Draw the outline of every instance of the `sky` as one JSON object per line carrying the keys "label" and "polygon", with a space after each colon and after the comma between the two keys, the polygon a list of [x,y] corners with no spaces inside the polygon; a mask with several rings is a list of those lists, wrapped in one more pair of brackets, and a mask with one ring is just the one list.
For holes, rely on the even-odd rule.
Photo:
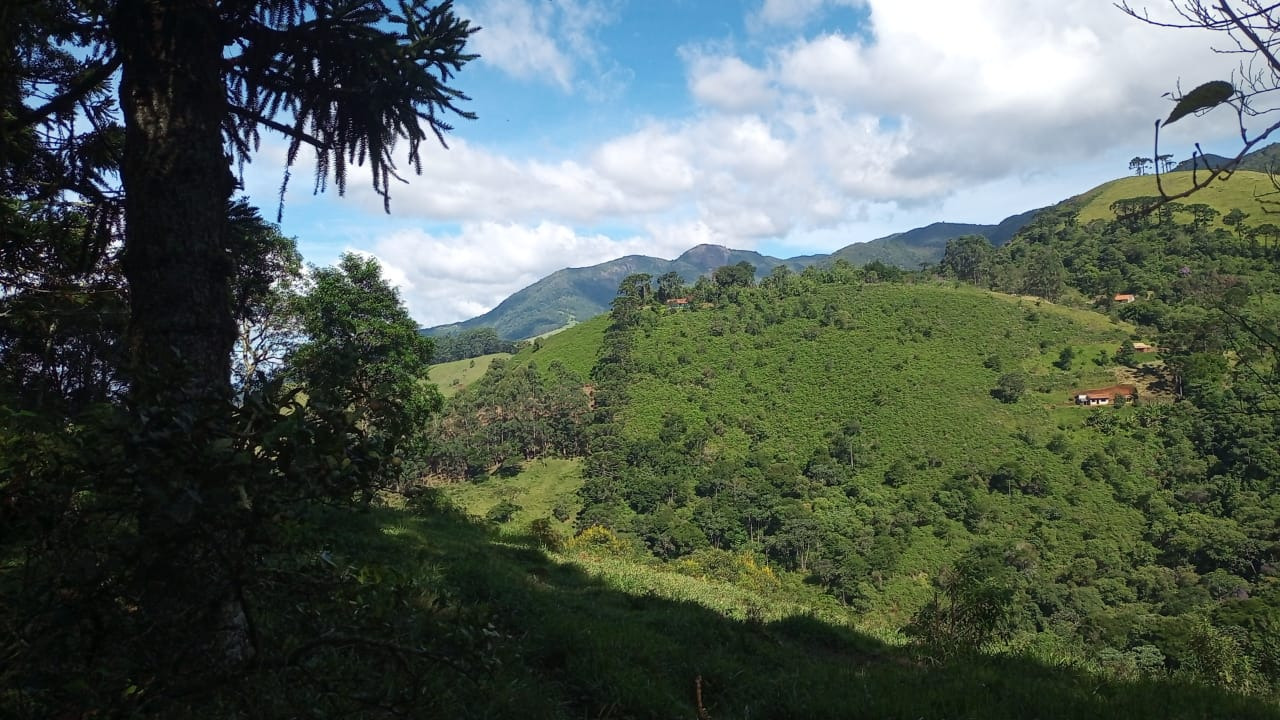
{"label": "sky", "polygon": [[[393,183],[390,215],[362,172],[351,171],[345,196],[314,192],[305,156],[293,170],[280,224],[311,264],[332,265],[344,251],[376,256],[416,320],[427,327],[481,315],[514,292],[563,267],[587,266],[632,253],[671,258],[703,242],[785,257],[826,252],[938,221],[986,223],[1057,202],[1128,172],[1131,157],[1152,155],[1152,123],[1172,108],[1166,92],[1228,77],[1239,59],[1210,50],[1225,39],[1201,31],[1155,28],[1126,16],[1106,0],[456,0],[456,12],[480,26],[468,49],[481,55],[453,78],[479,119],[457,121],[446,148],[424,145],[421,176],[402,168],[407,184]],[[1164,130],[1161,152],[1187,158],[1198,140],[1207,152],[1233,153],[1234,114],[1223,108]],[[245,191],[269,218],[276,216],[285,144],[265,137],[262,151],[244,173]],[[1168,5],[1152,4],[1152,16],[1168,16]]]}

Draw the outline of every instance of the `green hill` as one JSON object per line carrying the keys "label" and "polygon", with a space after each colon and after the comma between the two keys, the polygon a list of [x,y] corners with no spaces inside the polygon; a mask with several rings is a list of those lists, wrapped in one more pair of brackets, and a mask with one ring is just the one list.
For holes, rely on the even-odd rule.
{"label": "green hill", "polygon": [[720,266],[744,261],[756,266],[758,275],[767,274],[774,267],[785,264],[795,268],[803,267],[804,262],[780,260],[749,251],[734,250],[715,245],[702,245],[693,248],[671,261],[651,257],[634,255],[587,267],[562,269],[513,294],[489,312],[460,323],[429,328],[424,331],[432,335],[489,326],[494,327],[500,336],[510,339],[532,338],[564,326],[571,321],[583,321],[607,311],[622,278],[630,274],[646,273],[655,277],[672,271],[677,272],[689,283]]}
{"label": "green hill", "polygon": [[874,260],[908,269],[915,269],[922,264],[933,264],[941,259],[948,240],[967,235],[980,235],[985,237],[995,246],[1003,245],[1036,216],[1039,210],[1031,210],[1010,217],[995,225],[952,223],[941,222],[863,243],[851,244],[831,254],[830,259],[843,259],[859,267]]}
{"label": "green hill", "polygon": [[[1260,218],[1268,212],[1259,199],[1261,195],[1275,192],[1275,187],[1266,173],[1242,169],[1226,179],[1218,181],[1181,202],[1186,204],[1197,203],[1207,204],[1220,214],[1215,222],[1222,228],[1221,217],[1237,208],[1255,218]],[[1154,174],[1117,179],[1104,184],[1079,196],[1080,205],[1079,222],[1095,220],[1113,220],[1116,216],[1111,206],[1115,201],[1138,197],[1153,197],[1159,195]],[[1161,176],[1165,190],[1169,195],[1184,191],[1191,186],[1192,172],[1173,172]]]}
{"label": "green hill", "polygon": [[[1140,329],[1098,312],[964,286],[929,282],[889,283],[847,265],[773,277],[754,288],[723,287],[709,305],[674,311],[654,305],[623,315],[629,324],[568,330],[557,336],[564,345],[512,360],[561,365],[593,355],[594,410],[585,413],[560,399],[577,391],[555,372],[561,395],[549,392],[523,415],[471,396],[467,401],[496,422],[486,436],[505,445],[502,473],[463,488],[456,496],[476,513],[491,514],[513,533],[551,507],[550,530],[605,528],[667,572],[708,572],[739,556],[770,568],[793,601],[819,591],[855,613],[858,629],[942,655],[981,650],[1098,667],[1113,676],[1198,678],[1238,689],[1262,688],[1275,681],[1268,621],[1280,597],[1280,586],[1258,573],[1273,532],[1246,519],[1277,503],[1259,499],[1256,511],[1204,507],[1206,487],[1195,470],[1216,462],[1191,434],[1186,404],[1171,404],[1159,359],[1134,368],[1115,364],[1119,348]],[[562,466],[546,482],[508,467],[513,452],[529,457],[553,432],[560,448],[586,448],[581,468]],[[1135,384],[1139,404],[1089,409],[1071,402],[1078,390]],[[522,392],[533,380],[509,368],[492,383],[495,400]],[[1010,258],[1032,257],[1021,245],[1043,241],[1043,223],[1009,245]],[[1248,433],[1249,418],[1219,417],[1209,432]],[[1275,454],[1257,447],[1233,461],[1272,466]],[[1200,652],[1213,644],[1237,648],[1214,662]],[[1224,496],[1252,503],[1230,480],[1222,479]],[[563,404],[571,413],[551,418],[535,408]],[[1079,226],[1062,225],[1064,236],[1079,240]],[[1216,661],[1227,675],[1202,673]],[[1253,479],[1247,487],[1269,487],[1271,480]]]}
{"label": "green hill", "polygon": [[1280,717],[1271,704],[1186,682],[1115,677],[1099,667],[1046,661],[1028,652],[936,659],[890,638],[860,629],[856,615],[803,585],[780,579],[744,558],[727,558],[714,568],[657,566],[603,535],[551,550],[554,535],[497,532],[446,509],[429,493],[411,502],[409,509],[374,508],[363,512],[318,511],[307,525],[290,525],[289,543],[272,567],[279,578],[305,577],[323,590],[300,598],[295,587],[275,578],[246,589],[257,603],[260,641],[273,655],[226,693],[200,696],[201,708],[224,710],[222,716],[290,717],[305,707],[308,717],[431,717],[563,719],[582,718],[947,718],[958,720],[997,718],[1088,719],[1107,717],[1176,719]]}
{"label": "green hill", "polygon": [[494,359],[511,357],[509,353],[496,353],[472,358],[434,364],[430,366],[428,373],[428,379],[437,385],[442,395],[447,398],[463,389],[482,376]]}
{"label": "green hill", "polygon": [[573,321],[582,321],[607,311],[621,279],[630,274],[646,273],[655,277],[674,270],[689,284],[721,266],[747,262],[756,267],[758,277],[766,276],[776,267],[784,265],[794,270],[842,259],[859,266],[875,261],[915,270],[921,263],[935,263],[941,258],[948,240],[965,235],[984,235],[997,247],[1005,242],[1039,212],[1033,210],[1010,217],[996,225],[938,223],[866,242],[851,244],[830,255],[819,254],[782,259],[716,245],[698,245],[671,261],[645,256],[629,256],[588,267],[562,269],[513,294],[489,312],[463,322],[427,328],[424,333],[437,335],[483,327],[494,327],[502,338],[513,339],[531,338],[562,327]]}

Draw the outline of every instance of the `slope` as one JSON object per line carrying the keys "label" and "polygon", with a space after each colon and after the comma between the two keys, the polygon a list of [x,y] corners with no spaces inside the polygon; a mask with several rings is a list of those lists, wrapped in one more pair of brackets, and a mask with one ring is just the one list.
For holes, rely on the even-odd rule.
{"label": "slope", "polygon": [[857,266],[876,261],[909,269],[914,269],[925,263],[931,264],[939,261],[949,240],[967,235],[980,235],[985,237],[995,246],[1003,245],[1036,216],[1039,210],[1030,210],[1010,217],[995,225],[938,222],[927,226],[891,235],[864,243],[851,244],[831,254],[831,259],[843,259]]}
{"label": "slope", "polygon": [[[1185,204],[1204,203],[1219,213],[1214,225],[1223,228],[1222,217],[1234,209],[1239,209],[1256,218],[1265,215],[1267,211],[1260,199],[1263,195],[1275,193],[1275,187],[1266,173],[1242,169],[1226,179],[1218,181],[1187,199],[1180,201]],[[1153,197],[1159,195],[1154,175],[1123,178],[1106,183],[1078,196],[1080,204],[1079,221],[1085,223],[1094,220],[1114,220],[1117,214],[1110,208],[1115,201],[1138,197]],[[1192,172],[1174,172],[1161,176],[1166,193],[1173,194],[1184,191],[1191,186]]]}
{"label": "slope", "polygon": [[570,321],[583,321],[606,311],[615,295],[620,281],[629,274],[646,273],[656,277],[674,270],[690,283],[720,266],[744,261],[756,266],[758,275],[766,274],[774,267],[785,264],[795,269],[803,267],[806,262],[781,260],[750,251],[735,250],[716,245],[699,245],[673,260],[634,255],[587,267],[562,269],[513,294],[489,312],[460,323],[427,328],[424,332],[435,335],[478,327],[493,326],[501,337],[511,339],[530,338],[564,326]]}
{"label": "slope", "polygon": [[289,526],[289,543],[273,561],[273,574],[251,587],[265,661],[224,693],[199,696],[201,716],[292,717],[303,707],[309,717],[608,718],[835,718],[876,717],[979,719],[1000,717],[1075,718],[1278,718],[1274,705],[1183,682],[1117,679],[1091,668],[1048,662],[1027,654],[937,660],[858,629],[854,615],[800,586],[788,587],[760,572],[752,590],[697,572],[681,573],[643,561],[608,540],[573,544],[559,552],[541,549],[537,538],[503,535],[461,516],[426,492],[403,509],[371,508],[358,513],[319,509],[310,524]]}

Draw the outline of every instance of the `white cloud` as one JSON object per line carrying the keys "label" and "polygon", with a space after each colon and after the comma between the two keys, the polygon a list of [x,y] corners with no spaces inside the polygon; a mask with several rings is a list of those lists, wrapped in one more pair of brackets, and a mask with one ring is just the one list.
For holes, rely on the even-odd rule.
{"label": "white cloud", "polygon": [[[475,5],[460,8],[460,12],[482,28],[470,41],[469,48],[480,54],[480,61],[491,65],[516,78],[552,84],[567,92],[579,83],[579,70],[584,66],[598,71],[600,66],[599,48],[595,35],[599,28],[611,22],[614,16],[611,5],[601,0],[477,0]],[[610,87],[620,81],[616,73],[600,71],[595,73]],[[587,82],[588,88],[595,88],[596,81]]]}
{"label": "white cloud", "polygon": [[377,240],[372,252],[383,266],[385,275],[399,287],[412,316],[423,325],[436,325],[466,319],[485,312],[516,291],[563,267],[592,265],[625,255],[640,253],[674,257],[695,243],[681,231],[669,231],[658,241],[641,235],[618,240],[602,234],[582,234],[567,226],[546,222],[534,225],[482,222],[464,224],[457,233],[435,234],[419,230],[399,230]]}
{"label": "white cloud", "polygon": [[[372,250],[396,276],[417,319],[429,325],[463,319],[489,309],[511,293],[561,267],[588,265],[630,252],[671,257],[702,241],[747,248],[769,244],[804,251],[827,250],[941,219],[984,222],[1058,199],[1023,191],[1024,180],[1035,175],[1042,187],[1086,189],[1089,177],[1074,170],[1086,162],[1150,153],[1151,122],[1170,108],[1159,97],[1181,77],[1186,87],[1230,73],[1232,59],[1210,53],[1211,36],[1148,27],[1095,0],[1027,3],[1010,0],[961,0],[920,6],[895,0],[835,3],[819,0],[766,0],[748,20],[797,29],[771,44],[756,35],[748,56],[708,44],[682,51],[687,89],[698,107],[690,115],[625,121],[627,129],[592,145],[537,158],[508,155],[455,136],[448,151],[426,150],[423,175],[393,189],[396,218],[456,224],[455,231],[378,230]],[[565,89],[581,87],[581,69],[600,62],[594,32],[613,17],[611,7],[595,0],[477,0],[477,20],[498,48],[477,47],[487,61]],[[835,4],[858,5],[870,18],[864,31],[802,35],[804,24]],[[1225,112],[1171,127],[1164,150],[1183,158],[1192,136],[1221,137]],[[353,172],[348,193],[370,212],[381,213],[382,203]],[[988,217],[963,216],[965,207],[981,207]],[[1112,175],[1125,173],[1124,162],[1115,162]]]}
{"label": "white cloud", "polygon": [[749,17],[749,24],[761,29],[781,26],[797,28],[802,26],[819,14],[826,6],[837,6],[856,7],[864,3],[859,0],[765,0],[760,8]]}
{"label": "white cloud", "polygon": [[736,57],[729,56],[711,57],[695,54],[690,57],[689,88],[695,99],[711,107],[730,112],[762,109],[770,104],[774,96],[767,74]]}

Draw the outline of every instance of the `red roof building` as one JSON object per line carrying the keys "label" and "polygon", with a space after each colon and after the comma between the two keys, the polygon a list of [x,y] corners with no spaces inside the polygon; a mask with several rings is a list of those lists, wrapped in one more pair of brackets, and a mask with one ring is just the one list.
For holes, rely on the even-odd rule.
{"label": "red roof building", "polygon": [[1073,394],[1073,400],[1077,405],[1094,406],[1107,406],[1115,403],[1116,398],[1122,398],[1127,401],[1133,400],[1137,394],[1135,385],[1114,385],[1109,387],[1096,389],[1078,391]]}

